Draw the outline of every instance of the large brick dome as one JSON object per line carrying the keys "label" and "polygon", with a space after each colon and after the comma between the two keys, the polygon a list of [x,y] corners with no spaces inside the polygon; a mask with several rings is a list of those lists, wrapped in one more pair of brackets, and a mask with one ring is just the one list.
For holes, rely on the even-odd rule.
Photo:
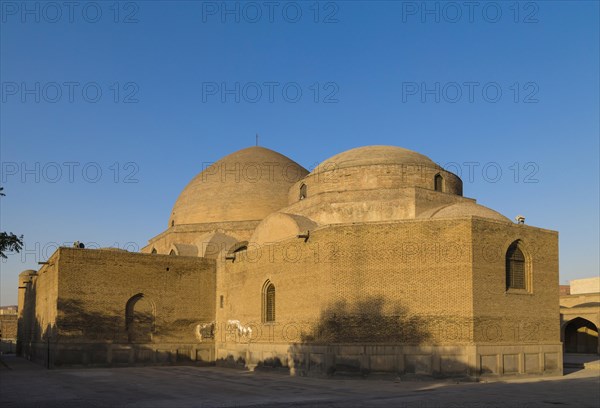
{"label": "large brick dome", "polygon": [[218,222],[261,220],[270,214],[286,206],[289,187],[309,173],[306,169],[287,157],[267,148],[255,146],[243,149],[233,153],[212,164],[192,179],[182,192],[174,205],[169,221],[169,226],[188,224],[198,224]]}
{"label": "large brick dome", "polygon": [[462,182],[458,176],[445,170],[426,156],[404,148],[393,146],[374,145],[355,148],[336,155],[322,162],[304,179],[295,188],[290,190],[289,200],[290,204],[298,200],[298,191],[302,187],[305,198],[315,197],[322,194],[335,193],[329,196],[328,200],[338,200],[343,198],[341,194],[363,191],[366,195],[358,200],[367,200],[373,198],[373,191],[381,192],[386,191],[398,194],[400,188],[417,187],[430,190],[436,189],[435,183],[437,177],[441,180],[438,191],[462,196]]}

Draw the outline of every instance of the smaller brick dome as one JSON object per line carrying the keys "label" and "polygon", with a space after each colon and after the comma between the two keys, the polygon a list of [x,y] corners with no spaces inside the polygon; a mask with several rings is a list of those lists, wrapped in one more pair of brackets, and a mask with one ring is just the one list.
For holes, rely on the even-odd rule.
{"label": "smaller brick dome", "polygon": [[440,218],[458,218],[468,216],[476,216],[506,222],[511,222],[508,218],[497,212],[485,206],[477,204],[473,202],[468,201],[466,202],[461,202],[440,207],[426,212],[420,215],[419,218],[429,218],[433,219]]}
{"label": "smaller brick dome", "polygon": [[250,239],[250,243],[260,245],[272,242],[280,241],[288,238],[297,236],[299,234],[316,228],[318,224],[312,220],[306,217],[300,215],[278,212],[270,215],[263,220],[258,226]]}

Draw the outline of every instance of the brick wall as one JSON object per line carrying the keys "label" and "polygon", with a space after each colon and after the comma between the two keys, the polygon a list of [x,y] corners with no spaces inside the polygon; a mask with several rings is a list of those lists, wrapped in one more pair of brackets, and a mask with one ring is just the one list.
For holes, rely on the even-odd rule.
{"label": "brick wall", "polygon": [[95,365],[169,362],[212,359],[212,340],[207,343],[197,338],[197,326],[214,320],[215,261],[201,258],[129,253],[124,251],[60,248],[37,274],[20,305],[23,304],[23,344],[22,353],[32,359],[52,366],[73,365]]}
{"label": "brick wall", "polygon": [[[482,329],[476,332],[475,340],[479,342],[500,343],[523,343],[527,344],[546,343],[559,343],[560,339],[559,329],[558,256],[558,236],[557,232],[523,225],[507,224],[481,219],[473,219],[473,253],[474,285],[473,300],[475,317],[482,321]],[[506,290],[506,252],[510,244],[519,239],[524,250],[530,280],[528,290]]]}
{"label": "brick wall", "polygon": [[[223,295],[223,308],[217,307],[216,354],[220,361],[251,365],[273,364],[274,359],[293,370],[315,370],[321,374],[335,369],[379,370],[400,372],[483,375],[542,373],[561,373],[560,341],[558,335],[558,279],[557,234],[552,231],[471,217],[464,218],[336,225],[315,229],[307,242],[296,238],[260,246],[250,244],[248,250],[237,253],[236,259],[219,263],[217,283],[217,303]],[[514,239],[520,239],[532,252],[532,294],[505,294],[505,250]],[[267,280],[276,286],[276,323],[262,323],[262,289]],[[239,333],[227,326],[228,320],[239,320],[242,326],[252,328],[252,334]],[[490,257],[486,251],[500,254],[498,258]]]}
{"label": "brick wall", "polygon": [[[276,286],[276,325],[263,325],[263,335],[256,341],[317,340],[321,333],[333,330],[336,341],[369,342],[388,341],[414,343],[425,341],[438,344],[456,343],[456,338],[449,339],[446,335],[446,325],[450,316],[461,321],[472,317],[471,286],[471,258],[469,250],[470,223],[463,221],[412,221],[332,226],[312,231],[309,241],[305,243],[302,239],[292,239],[258,247],[250,246],[248,252],[238,253],[235,262],[226,261],[218,272],[217,296],[224,296],[224,308],[216,310],[218,321],[237,320],[252,325],[261,323],[261,290],[267,279]],[[469,341],[469,334],[465,333],[461,341]],[[336,331],[336,318],[343,327]],[[303,333],[291,336],[299,331]]]}
{"label": "brick wall", "polygon": [[193,341],[195,324],[213,321],[214,316],[214,261],[201,258],[141,254],[117,251],[62,249],[59,260],[59,295],[58,300],[59,320],[58,327],[61,338],[77,339],[83,335],[83,339],[106,340],[126,342],[125,323],[125,313],[127,302],[136,295],[141,294],[154,310],[155,317],[153,342]]}

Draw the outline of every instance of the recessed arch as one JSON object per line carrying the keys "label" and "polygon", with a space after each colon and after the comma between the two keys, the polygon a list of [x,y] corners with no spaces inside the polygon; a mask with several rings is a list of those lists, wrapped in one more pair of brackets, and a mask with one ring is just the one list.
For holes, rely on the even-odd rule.
{"label": "recessed arch", "polygon": [[155,328],[155,305],[142,293],[138,293],[130,298],[126,303],[125,310],[125,315],[126,329],[129,342],[142,343],[152,342],[152,334]]}
{"label": "recessed arch", "polygon": [[225,253],[228,254],[229,249],[239,241],[235,236],[228,235],[221,231],[218,230],[215,232],[206,233],[193,242],[197,249],[197,255],[206,258],[217,259],[221,251],[225,250]]}
{"label": "recessed arch", "polygon": [[564,351],[567,353],[579,353],[594,354],[599,352],[599,345],[598,341],[599,337],[599,331],[597,326],[593,322],[581,317],[576,317],[565,324],[564,329]]}

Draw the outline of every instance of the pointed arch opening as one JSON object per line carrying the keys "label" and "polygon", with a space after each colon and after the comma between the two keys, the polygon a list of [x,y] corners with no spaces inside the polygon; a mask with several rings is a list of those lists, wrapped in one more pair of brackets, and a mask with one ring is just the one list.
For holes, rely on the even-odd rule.
{"label": "pointed arch opening", "polygon": [[154,332],[155,322],[155,306],[141,293],[139,293],[130,298],[126,303],[125,314],[126,329],[128,336],[128,341],[134,343],[147,343],[152,341],[152,333]]}
{"label": "pointed arch opening", "polygon": [[567,323],[564,329],[564,348],[566,353],[577,353],[594,354],[599,352],[599,331],[597,326],[590,321],[581,317],[576,317],[576,318]]}
{"label": "pointed arch opening", "polygon": [[306,198],[307,196],[307,187],[305,184],[301,184],[300,187],[299,195],[299,199],[302,200]]}
{"label": "pointed arch opening", "polygon": [[276,292],[274,284],[267,280],[263,286],[262,295],[262,321],[265,323],[270,323],[275,322],[276,316]]}
{"label": "pointed arch opening", "polygon": [[506,252],[505,259],[506,283],[506,290],[527,291],[531,291],[531,274],[528,260],[522,244],[520,240],[517,240],[511,243]]}
{"label": "pointed arch opening", "polygon": [[444,179],[442,175],[438,173],[438,174],[435,175],[434,180],[434,190],[439,192],[443,192],[444,190]]}

